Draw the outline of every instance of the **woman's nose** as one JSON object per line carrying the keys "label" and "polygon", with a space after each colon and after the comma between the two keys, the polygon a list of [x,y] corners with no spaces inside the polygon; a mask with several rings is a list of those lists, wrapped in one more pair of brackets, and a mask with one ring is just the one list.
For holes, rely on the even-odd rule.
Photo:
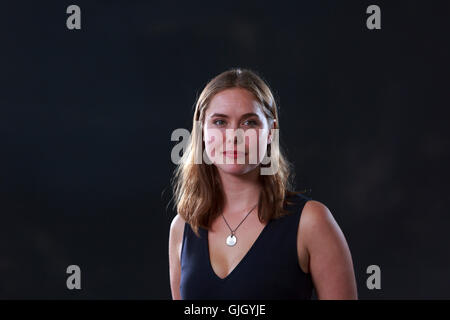
{"label": "woman's nose", "polygon": [[226,139],[228,144],[239,144],[243,142],[243,138],[244,132],[242,129],[238,128],[233,128],[229,130],[227,130],[226,135],[227,135]]}

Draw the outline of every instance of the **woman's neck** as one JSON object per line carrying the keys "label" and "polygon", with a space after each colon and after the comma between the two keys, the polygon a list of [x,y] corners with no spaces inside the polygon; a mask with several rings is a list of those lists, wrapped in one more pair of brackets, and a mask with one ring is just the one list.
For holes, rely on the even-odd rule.
{"label": "woman's neck", "polygon": [[219,170],[219,174],[221,179],[224,195],[224,211],[233,214],[239,214],[246,213],[245,210],[249,210],[258,203],[261,190],[261,187],[259,179],[259,170],[255,170],[243,175],[233,175],[224,173]]}

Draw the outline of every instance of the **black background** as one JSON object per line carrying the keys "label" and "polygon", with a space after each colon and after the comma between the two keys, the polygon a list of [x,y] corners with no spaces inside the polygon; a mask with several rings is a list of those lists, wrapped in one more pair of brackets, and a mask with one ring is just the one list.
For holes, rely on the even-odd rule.
{"label": "black background", "polygon": [[[377,1],[227,2],[73,1],[3,1],[0,14],[0,299],[170,299],[167,247],[169,227],[175,213],[169,203],[171,195],[170,180],[175,165],[171,161],[171,132],[177,128],[191,129],[192,107],[203,86],[215,75],[231,67],[247,67],[259,73],[271,85],[280,107],[281,141],[295,167],[297,189],[311,189],[311,197],[327,205],[345,234],[352,253],[360,299],[450,298],[449,218],[449,134],[447,117],[449,82],[449,27],[450,5],[445,1]],[[82,291],[66,289],[66,268],[73,263],[82,269]],[[382,30],[366,29],[366,7],[373,3],[380,6]],[[372,264],[381,266],[381,290],[366,289],[366,267]],[[66,29],[66,8],[73,3],[81,7],[81,30]]]}

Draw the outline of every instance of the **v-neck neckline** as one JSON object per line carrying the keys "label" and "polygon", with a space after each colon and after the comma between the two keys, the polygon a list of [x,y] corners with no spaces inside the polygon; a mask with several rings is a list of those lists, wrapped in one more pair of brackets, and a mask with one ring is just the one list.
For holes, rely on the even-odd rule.
{"label": "v-neck neckline", "polygon": [[242,265],[254,249],[254,248],[258,243],[262,237],[271,222],[271,219],[264,227],[252,245],[239,262],[228,274],[228,275],[223,278],[221,278],[217,275],[212,266],[209,247],[209,242],[208,238],[209,232],[210,231],[206,230],[206,246],[204,246],[206,249],[206,255],[208,262],[208,267],[213,276],[220,281],[225,281],[229,279],[232,275],[236,273],[238,268]]}

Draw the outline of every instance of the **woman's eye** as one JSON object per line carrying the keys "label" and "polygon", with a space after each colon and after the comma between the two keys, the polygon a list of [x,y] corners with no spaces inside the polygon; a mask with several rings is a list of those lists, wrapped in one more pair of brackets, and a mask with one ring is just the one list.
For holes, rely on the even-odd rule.
{"label": "woman's eye", "polygon": [[224,125],[225,123],[226,122],[220,119],[216,119],[218,120],[215,120],[214,119],[213,124],[220,126]]}
{"label": "woman's eye", "polygon": [[249,126],[256,126],[258,124],[257,121],[253,120],[246,120],[244,123],[244,125]]}

